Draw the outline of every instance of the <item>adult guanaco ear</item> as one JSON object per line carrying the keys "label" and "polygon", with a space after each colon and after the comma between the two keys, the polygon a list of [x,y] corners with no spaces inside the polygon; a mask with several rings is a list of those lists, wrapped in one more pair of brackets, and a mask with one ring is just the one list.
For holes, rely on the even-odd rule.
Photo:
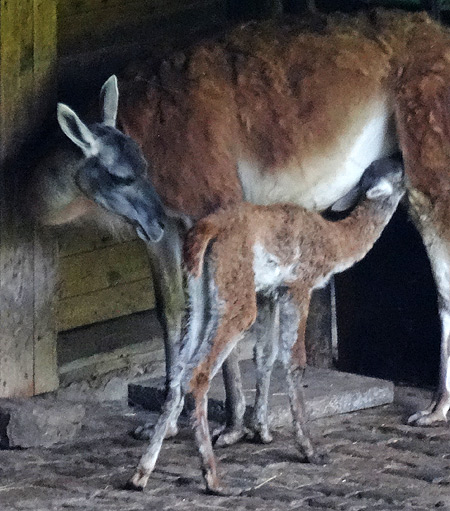
{"label": "adult guanaco ear", "polygon": [[110,76],[103,85],[100,92],[100,100],[102,105],[103,117],[103,123],[108,126],[115,127],[116,125],[118,106],[119,95],[117,77],[114,75]]}
{"label": "adult guanaco ear", "polygon": [[371,199],[375,199],[390,196],[393,192],[393,187],[391,183],[386,179],[381,179],[375,186],[367,190],[366,194],[367,198]]}
{"label": "adult guanaco ear", "polygon": [[57,120],[62,130],[70,140],[80,147],[87,158],[98,153],[98,143],[95,136],[72,109],[63,103],[58,103],[57,108]]}
{"label": "adult guanaco ear", "polygon": [[330,210],[334,212],[342,212],[347,210],[355,206],[359,200],[361,195],[361,189],[359,184],[354,187],[346,194],[331,205]]}

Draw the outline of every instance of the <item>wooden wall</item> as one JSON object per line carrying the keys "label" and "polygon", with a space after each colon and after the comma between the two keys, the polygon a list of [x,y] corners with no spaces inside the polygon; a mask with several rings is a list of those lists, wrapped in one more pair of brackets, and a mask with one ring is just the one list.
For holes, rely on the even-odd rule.
{"label": "wooden wall", "polygon": [[35,229],[32,223],[23,213],[23,169],[17,159],[18,152],[27,135],[42,122],[50,107],[54,107],[56,95],[56,0],[1,0],[0,5],[0,359],[0,397],[31,395],[55,389],[57,385],[54,314],[55,246],[51,238]]}
{"label": "wooden wall", "polygon": [[58,329],[62,331],[97,322],[115,318],[154,308],[154,295],[147,254],[144,243],[132,235],[125,241],[119,242],[110,235],[91,232],[70,231],[60,237],[59,265],[60,271],[60,296],[58,310]]}
{"label": "wooden wall", "polygon": [[137,241],[129,240],[123,245],[107,239],[101,248],[82,240],[61,240],[61,252],[58,258],[55,241],[52,236],[37,229],[23,211],[23,170],[16,157],[26,140],[41,123],[54,119],[54,111],[57,98],[68,102],[75,107],[88,104],[88,100],[112,72],[119,72],[129,61],[170,50],[175,44],[182,45],[199,33],[223,27],[226,22],[227,0],[0,0],[0,397],[25,396],[52,390],[58,386],[56,351],[55,302],[58,259],[62,270],[60,286],[59,327],[64,329],[152,307],[154,302],[145,253]]}

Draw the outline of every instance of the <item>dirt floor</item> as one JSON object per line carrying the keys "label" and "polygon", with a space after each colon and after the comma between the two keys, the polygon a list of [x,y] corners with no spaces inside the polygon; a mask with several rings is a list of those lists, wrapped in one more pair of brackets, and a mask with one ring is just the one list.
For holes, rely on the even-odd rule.
{"label": "dirt floor", "polygon": [[298,462],[289,429],[277,431],[272,445],[241,444],[217,451],[222,475],[227,485],[255,489],[240,497],[218,497],[205,495],[194,444],[189,428],[184,427],[179,437],[165,442],[156,468],[145,491],[140,493],[120,489],[133,471],[145,444],[127,434],[149,414],[119,405],[88,407],[85,425],[74,441],[47,449],[0,451],[0,511],[29,510],[37,511],[74,510],[116,511],[167,510],[290,510],[390,511],[395,510],[450,510],[450,427],[445,425],[428,429],[407,427],[403,423],[406,414],[424,398],[423,392],[400,388],[397,404],[311,422],[311,429],[317,444],[330,455],[330,463],[325,466],[314,466]]}

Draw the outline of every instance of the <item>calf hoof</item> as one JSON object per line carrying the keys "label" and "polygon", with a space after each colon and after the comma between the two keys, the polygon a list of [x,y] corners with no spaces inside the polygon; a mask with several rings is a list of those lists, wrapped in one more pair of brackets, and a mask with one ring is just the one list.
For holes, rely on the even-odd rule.
{"label": "calf hoof", "polygon": [[246,438],[253,441],[257,443],[266,444],[273,442],[273,437],[270,431],[267,427],[257,427],[255,426],[251,428],[251,431],[247,434]]}
{"label": "calf hoof", "polygon": [[[145,425],[137,427],[131,435],[136,439],[141,440],[149,440],[153,437],[154,431],[154,424],[145,424]],[[167,430],[165,435],[165,439],[168,439],[174,437],[178,434],[178,429],[177,425],[170,425]]]}
{"label": "calf hoof", "polygon": [[218,429],[213,432],[213,443],[215,447],[224,447],[229,446],[235,444],[241,440],[249,434],[249,430],[244,427],[223,427]]}
{"label": "calf hoof", "polygon": [[418,412],[409,417],[407,423],[412,426],[424,427],[429,426],[438,426],[446,423],[447,421],[446,415],[440,410],[437,410],[433,412],[428,411],[424,411]]}
{"label": "calf hoof", "polygon": [[139,491],[143,491],[147,483],[150,475],[145,473],[140,470],[139,469],[127,483],[126,482],[125,489],[128,490]]}

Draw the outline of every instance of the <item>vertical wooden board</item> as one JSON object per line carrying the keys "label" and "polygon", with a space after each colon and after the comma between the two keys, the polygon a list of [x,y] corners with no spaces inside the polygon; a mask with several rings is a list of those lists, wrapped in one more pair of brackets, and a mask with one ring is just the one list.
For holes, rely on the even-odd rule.
{"label": "vertical wooden board", "polygon": [[33,373],[33,285],[33,261],[32,256],[33,248],[32,239],[16,224],[8,225],[11,219],[6,208],[2,207],[0,226],[2,231],[0,257],[0,397],[30,396],[34,394]]}
{"label": "vertical wooden board", "polygon": [[[32,233],[22,221],[17,211],[17,184],[13,176],[7,172],[10,168],[4,164],[0,171],[0,371],[0,396],[27,396],[34,393],[33,374],[33,244]],[[32,84],[32,80],[23,60],[22,44],[28,44],[31,21],[28,11],[29,2],[14,2],[2,0],[0,4],[0,92],[2,147],[2,165],[16,147],[16,141],[23,129],[24,115],[20,113],[22,107],[21,94]]]}
{"label": "vertical wooden board", "polygon": [[55,109],[57,84],[56,79],[57,47],[57,0],[34,0],[34,100],[35,98],[34,111],[37,119],[43,119],[50,111]]}
{"label": "vertical wooden board", "polygon": [[332,353],[332,319],[331,296],[331,288],[329,284],[323,288],[314,290],[311,299],[307,323],[305,340],[308,365],[323,368],[331,368],[333,364]]}
{"label": "vertical wooden board", "polygon": [[21,22],[18,26],[20,50],[19,59],[19,78],[16,100],[18,102],[16,106],[16,116],[14,122],[18,129],[18,134],[20,138],[24,136],[25,132],[29,132],[31,128],[35,126],[36,120],[33,109],[34,103],[34,30],[33,5],[33,0],[20,0],[18,3],[18,18]]}
{"label": "vertical wooden board", "polygon": [[35,232],[34,249],[34,288],[35,292],[34,307],[34,393],[39,394],[57,389],[59,382],[57,368],[57,321],[56,310],[58,295],[55,291],[57,287],[58,253],[56,239],[47,232]]}
{"label": "vertical wooden board", "polygon": [[[56,291],[58,262],[57,241],[47,232],[35,231],[34,243],[34,395],[54,390],[58,387],[59,382],[57,370],[57,328],[56,305],[57,295]],[[33,88],[33,112],[37,123],[43,119],[56,104],[56,83],[57,39],[56,0],[33,0],[33,7]]]}
{"label": "vertical wooden board", "polygon": [[16,91],[18,82],[19,71],[20,47],[18,39],[17,20],[18,13],[17,2],[11,2],[7,0],[1,0],[0,7],[1,11],[0,16],[0,122],[1,140],[2,162],[8,153],[11,142],[14,136],[14,132],[12,120],[15,116],[16,100],[17,95]]}
{"label": "vertical wooden board", "polygon": [[[55,387],[55,375],[50,373],[56,371],[56,358],[49,343],[52,319],[48,299],[53,299],[54,293],[36,271],[50,274],[49,263],[53,257],[38,240],[35,246],[34,227],[24,218],[19,209],[23,198],[18,180],[19,172],[14,171],[14,157],[25,137],[42,120],[43,110],[38,109],[36,98],[41,91],[39,81],[49,70],[41,63],[49,61],[50,46],[53,36],[46,40],[36,28],[35,20],[38,4],[44,5],[46,1],[30,0],[0,0],[0,134],[1,138],[0,169],[0,397],[29,396]],[[56,22],[54,18],[51,32],[55,30]],[[41,97],[49,93],[46,87]],[[34,381],[37,375],[38,381],[37,388]],[[45,383],[39,382],[39,378],[45,379]],[[57,0],[49,0],[48,4],[53,3]],[[44,21],[51,24],[51,18]]]}

